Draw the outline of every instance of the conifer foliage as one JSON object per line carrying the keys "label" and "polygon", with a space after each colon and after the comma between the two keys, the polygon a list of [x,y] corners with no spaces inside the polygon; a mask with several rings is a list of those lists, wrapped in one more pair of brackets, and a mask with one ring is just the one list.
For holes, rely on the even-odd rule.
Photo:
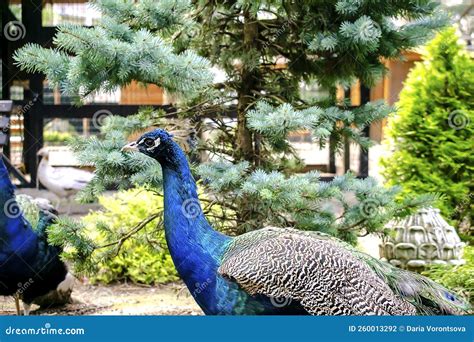
{"label": "conifer foliage", "polygon": [[44,73],[53,86],[58,86],[64,93],[82,98],[98,90],[110,91],[136,80],[161,86],[170,91],[191,95],[201,90],[212,82],[212,74],[209,69],[210,63],[190,50],[176,51],[167,36],[174,27],[188,25],[185,16],[190,7],[189,1],[144,1],[137,3],[130,1],[125,2],[104,0],[92,3],[104,14],[101,24],[91,28],[69,24],[61,25],[54,39],[55,49],[45,49],[36,44],[26,45],[16,56],[17,63],[29,71],[39,71]]}
{"label": "conifer foliage", "polygon": [[384,174],[389,184],[403,183],[403,195],[440,191],[447,199],[437,203],[445,217],[450,218],[459,223],[464,219],[472,223],[473,209],[472,195],[473,191],[472,177],[474,160],[473,154],[474,146],[474,100],[472,96],[474,92],[474,62],[460,42],[454,28],[449,28],[438,35],[426,48],[423,62],[418,63],[409,75],[405,86],[400,95],[399,108],[396,116],[389,122],[389,145],[394,153],[383,160]]}
{"label": "conifer foliage", "polygon": [[[368,125],[387,116],[393,110],[382,103],[372,103],[356,108],[336,99],[336,86],[348,86],[357,79],[369,87],[386,71],[380,59],[399,57],[402,51],[422,43],[437,29],[443,26],[447,20],[439,13],[435,0],[378,1],[368,0],[303,1],[271,0],[251,1],[163,0],[96,0],[92,3],[104,14],[96,27],[88,28],[75,25],[63,25],[55,36],[55,49],[46,49],[36,45],[25,46],[16,53],[16,61],[25,70],[45,73],[52,84],[81,101],[94,92],[114,89],[134,81],[155,84],[178,96],[176,116],[181,120],[170,120],[167,114],[158,111],[144,110],[129,118],[108,117],[99,137],[76,141],[73,146],[82,162],[96,167],[97,176],[83,194],[83,199],[90,200],[115,183],[120,189],[142,184],[155,191],[160,191],[160,173],[157,165],[142,157],[123,154],[119,149],[132,134],[152,125],[180,130],[192,128],[191,138],[207,136],[207,139],[186,139],[195,156],[206,155],[211,162],[194,167],[206,193],[206,211],[216,227],[237,234],[267,225],[294,226],[303,229],[325,231],[352,242],[358,234],[380,231],[389,219],[407,214],[409,210],[429,200],[429,196],[394,201],[399,188],[384,189],[372,179],[360,180],[350,173],[328,182],[321,182],[317,173],[300,174],[303,164],[288,141],[288,133],[302,129],[309,130],[316,141],[323,145],[331,138],[338,152],[346,138],[367,148],[371,143],[362,131]],[[71,258],[89,260],[95,246],[81,237],[81,227],[64,221],[57,229],[57,241],[67,241],[75,251]],[[326,96],[304,100],[300,91],[301,82],[316,82]],[[212,64],[225,72],[225,81],[213,83]],[[224,117],[228,111],[236,113],[237,119],[234,124]],[[133,238],[133,228],[123,236]]]}

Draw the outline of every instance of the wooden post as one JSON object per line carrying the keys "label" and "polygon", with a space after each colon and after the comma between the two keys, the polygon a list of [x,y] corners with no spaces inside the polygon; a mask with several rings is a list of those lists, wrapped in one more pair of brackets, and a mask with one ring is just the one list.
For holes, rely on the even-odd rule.
{"label": "wooden post", "polygon": [[10,99],[10,84],[11,82],[8,68],[10,57],[10,43],[3,31],[5,26],[10,20],[9,12],[8,1],[0,1],[0,7],[1,21],[2,25],[0,35],[0,43],[2,48],[0,50],[0,54],[2,62],[1,68],[2,80],[1,99],[7,100]]}
{"label": "wooden post", "polygon": [[31,182],[30,186],[36,186],[38,160],[37,153],[43,145],[43,119],[41,109],[42,105],[39,103],[32,106],[24,115],[24,150],[23,152],[25,161],[26,171],[31,175]]}
{"label": "wooden post", "polygon": [[[344,138],[344,172],[346,172],[350,170],[350,142],[348,138]],[[344,91],[344,97],[346,98],[350,98],[351,96],[351,89],[349,88]]]}
{"label": "wooden post", "polygon": [[[10,100],[10,86],[11,82],[9,70],[9,62],[10,48],[10,42],[5,35],[4,32],[5,25],[11,20],[11,14],[8,5],[8,1],[2,1],[0,5],[1,21],[2,25],[1,30],[0,46],[2,46],[0,53],[0,57],[2,61],[1,65],[2,85],[0,99],[5,100]],[[8,159],[10,156],[10,129],[3,132],[5,133],[7,139],[7,143],[3,147],[3,153]],[[9,116],[9,114],[1,114],[4,115]]]}
{"label": "wooden post", "polygon": [[[366,150],[361,150],[360,156],[359,171],[359,177],[365,178],[369,176],[369,151],[368,149]],[[361,105],[363,105],[369,102],[370,102],[370,88],[367,87],[361,84],[360,90],[361,98]],[[364,132],[365,136],[370,137],[370,125],[364,129]]]}
{"label": "wooden post", "polygon": [[[30,89],[26,101],[33,101],[31,108],[24,114],[24,145],[23,152],[26,170],[31,176],[31,186],[36,186],[37,164],[37,153],[43,144],[43,123],[41,107],[43,106],[43,86],[44,76],[38,73],[31,76],[29,85]],[[42,25],[42,0],[22,0],[22,22],[25,26],[27,41],[33,43],[41,43]]]}

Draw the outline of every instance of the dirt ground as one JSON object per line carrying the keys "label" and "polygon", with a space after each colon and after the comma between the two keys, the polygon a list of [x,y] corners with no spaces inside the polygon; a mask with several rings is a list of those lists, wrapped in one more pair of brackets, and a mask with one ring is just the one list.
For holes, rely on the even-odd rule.
{"label": "dirt ground", "polygon": [[[203,314],[183,284],[179,283],[150,287],[131,284],[103,285],[98,286],[81,283],[77,281],[72,295],[73,303],[60,308],[38,309],[40,307],[33,305],[31,315],[150,315],[201,315]],[[16,315],[14,300],[12,297],[0,297],[0,315]]]}

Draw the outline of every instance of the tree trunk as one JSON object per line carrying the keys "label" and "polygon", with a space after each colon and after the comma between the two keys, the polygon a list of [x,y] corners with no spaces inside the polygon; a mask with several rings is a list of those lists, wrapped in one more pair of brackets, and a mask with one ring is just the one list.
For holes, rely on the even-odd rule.
{"label": "tree trunk", "polygon": [[[237,88],[238,101],[237,110],[236,151],[235,160],[246,160],[255,168],[259,163],[256,149],[253,143],[253,137],[251,132],[247,127],[247,121],[246,114],[255,101],[255,97],[258,92],[259,82],[259,69],[251,65],[244,64],[246,59],[242,58],[241,73],[240,83]],[[243,54],[258,48],[258,27],[257,18],[247,10],[243,14],[244,19],[243,26]],[[243,199],[237,214],[238,219],[243,222],[252,222],[255,217],[255,212],[251,202]],[[244,225],[239,232],[239,234],[243,233],[249,228]]]}
{"label": "tree trunk", "polygon": [[[243,63],[241,66],[241,80],[238,90],[237,122],[236,141],[237,139],[236,159],[241,160],[246,160],[252,163],[255,163],[255,156],[252,141],[252,135],[247,126],[246,114],[249,108],[252,104],[254,100],[254,95],[253,91],[256,90],[257,82],[258,69],[252,67]],[[258,35],[258,25],[256,19],[249,11],[244,11],[244,18],[243,29],[244,39],[243,44],[244,54],[256,47]]]}

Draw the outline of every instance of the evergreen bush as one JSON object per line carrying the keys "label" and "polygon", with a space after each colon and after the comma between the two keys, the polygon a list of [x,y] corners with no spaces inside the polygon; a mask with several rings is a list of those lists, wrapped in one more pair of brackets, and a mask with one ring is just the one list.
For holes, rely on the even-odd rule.
{"label": "evergreen bush", "polygon": [[474,304],[474,247],[470,246],[464,248],[464,258],[466,262],[464,265],[456,266],[444,266],[438,265],[430,267],[422,273],[435,281],[458,293],[469,300],[471,304]]}
{"label": "evergreen bush", "polygon": [[460,42],[455,28],[449,28],[437,35],[427,46],[423,56],[424,61],[419,63],[411,70],[401,93],[396,116],[389,120],[388,134],[389,138],[388,143],[393,153],[382,160],[383,174],[389,185],[402,185],[401,196],[434,192],[440,192],[445,198],[436,203],[445,217],[459,224],[464,219],[472,223],[473,209],[472,195],[474,188],[472,177],[474,166],[474,62]]}

